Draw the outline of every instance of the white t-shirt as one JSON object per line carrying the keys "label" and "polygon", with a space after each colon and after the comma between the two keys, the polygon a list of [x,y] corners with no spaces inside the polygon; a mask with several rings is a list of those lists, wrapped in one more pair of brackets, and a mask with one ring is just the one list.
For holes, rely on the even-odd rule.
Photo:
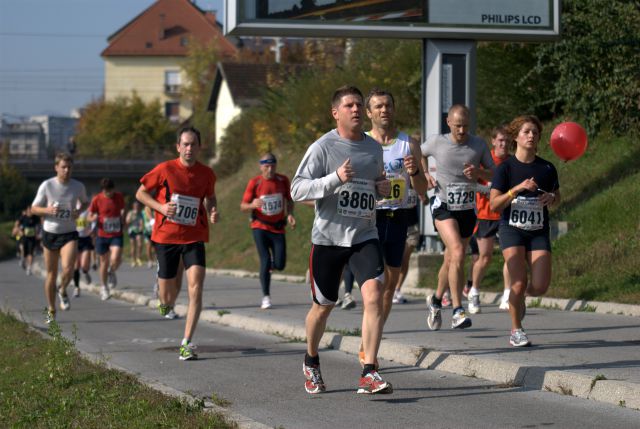
{"label": "white t-shirt", "polygon": [[44,181],[40,186],[32,205],[39,207],[48,207],[56,205],[59,209],[57,216],[44,216],[43,230],[49,233],[62,234],[76,231],[76,222],[72,215],[72,209],[77,208],[79,202],[83,204],[88,203],[85,186],[80,182],[74,179],[69,179],[68,183],[63,184],[55,177]]}

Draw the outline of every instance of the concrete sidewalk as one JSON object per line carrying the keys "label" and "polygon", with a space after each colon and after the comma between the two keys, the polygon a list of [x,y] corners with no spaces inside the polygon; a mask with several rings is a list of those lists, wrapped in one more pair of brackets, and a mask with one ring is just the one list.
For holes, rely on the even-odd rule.
{"label": "concrete sidewalk", "polygon": [[[443,329],[431,332],[426,325],[425,289],[406,289],[414,295],[409,296],[409,303],[395,306],[386,325],[379,354],[381,358],[399,363],[489,380],[507,386],[520,386],[600,401],[640,410],[640,318],[620,315],[616,304],[609,304],[611,314],[595,313],[592,304],[580,304],[592,311],[562,311],[543,308],[529,308],[523,324],[534,346],[525,348],[514,348],[508,344],[510,324],[508,314],[497,309],[495,294],[483,294],[482,314],[472,316],[473,327],[463,330],[450,329],[451,309],[443,309]],[[203,310],[201,320],[293,339],[305,339],[304,320],[310,305],[310,289],[300,277],[274,275],[272,286],[273,308],[260,311],[261,292],[255,273],[225,270],[208,270],[205,286]],[[357,355],[362,312],[359,291],[353,290],[359,305],[353,310],[335,309],[329,319],[327,332],[322,339],[322,345]],[[154,270],[123,265],[118,273],[118,287],[112,291],[112,298],[155,308],[158,302],[153,295]],[[96,272],[91,272],[95,284],[81,286],[83,293],[99,294]],[[554,308],[573,308],[561,301],[544,299],[539,305]],[[175,311],[183,317],[186,311],[186,294],[183,290]],[[640,306],[624,306],[624,314],[640,314]]]}

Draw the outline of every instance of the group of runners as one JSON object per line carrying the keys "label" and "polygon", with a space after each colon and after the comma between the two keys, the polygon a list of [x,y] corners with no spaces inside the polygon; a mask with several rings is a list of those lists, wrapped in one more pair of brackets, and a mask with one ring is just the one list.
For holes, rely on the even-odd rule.
{"label": "group of runners", "polygon": [[[558,176],[553,165],[535,155],[543,126],[535,116],[520,116],[492,133],[492,152],[482,139],[469,133],[469,110],[460,104],[450,108],[447,119],[451,133],[430,136],[421,144],[395,127],[395,101],[391,92],[375,89],[366,97],[354,86],[342,86],[334,92],[330,110],[337,126],[308,147],[290,184],[286,176],[276,173],[277,157],[268,152],[259,159],[260,174],[248,182],[239,208],[251,215],[251,227],[260,260],[261,309],[271,308],[270,278],[272,270],[282,270],[286,262],[285,226],[295,227],[294,201],[315,206],[309,263],[312,304],[306,318],[307,347],[303,364],[306,392],[314,394],[327,390],[320,371],[319,346],[328,318],[339,299],[339,288],[346,266],[361,289],[363,312],[359,360],[362,367],[357,393],[391,393],[392,385],[380,376],[377,357],[383,329],[393,303],[403,302],[399,287],[411,250],[418,244],[406,238],[416,237],[416,206],[425,202],[428,189],[436,192],[429,203],[435,226],[446,248],[435,294],[427,298],[427,324],[432,331],[442,328],[442,298],[448,287],[453,308],[452,329],[462,329],[473,325],[462,304],[465,281],[464,260],[470,239],[475,229],[479,251],[469,291],[469,313],[479,313],[479,288],[498,234],[505,262],[504,269],[511,323],[510,343],[517,347],[531,344],[521,325],[525,312],[525,294],[538,296],[549,287],[551,269],[548,206],[559,203]],[[165,316],[171,313],[181,286],[182,270],[186,273],[189,300],[179,358],[184,361],[197,358],[193,338],[202,307],[202,295],[206,263],[205,244],[209,239],[209,224],[219,223],[213,170],[196,160],[201,147],[199,130],[189,127],[179,130],[176,146],[178,158],[161,163],[142,177],[135,198],[153,213],[151,239],[156,252],[159,311]],[[44,216],[43,241],[47,275],[45,283],[49,320],[54,319],[56,290],[63,310],[70,306],[65,290],[72,277],[77,249],[76,220],[88,206],[87,220],[99,223],[97,247],[101,256],[101,277],[109,293],[109,281],[115,285],[115,271],[121,260],[124,202],[111,181],[102,181],[102,193],[89,202],[83,185],[70,177],[72,161],[68,155],[57,155],[55,165],[57,176],[42,183],[33,204],[33,214]],[[437,178],[429,174],[428,157],[437,162]],[[60,284],[55,286],[59,260],[63,269]],[[373,124],[370,131],[364,132],[365,113]],[[141,211],[138,207],[126,224],[131,225]],[[82,260],[79,267],[86,274]]]}

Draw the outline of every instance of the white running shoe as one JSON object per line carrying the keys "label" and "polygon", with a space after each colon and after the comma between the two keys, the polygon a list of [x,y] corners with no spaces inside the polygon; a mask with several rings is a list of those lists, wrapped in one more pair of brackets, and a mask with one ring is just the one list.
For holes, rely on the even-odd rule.
{"label": "white running shoe", "polygon": [[403,304],[407,303],[407,299],[403,296],[401,292],[397,291],[395,293],[394,291],[394,296],[392,300],[392,303],[395,304]]}
{"label": "white running shoe", "polygon": [[80,288],[78,287],[74,287],[74,291],[73,295],[75,299],[76,298],[80,296]]}
{"label": "white running shoe", "polygon": [[355,301],[350,293],[345,293],[341,305],[341,309],[348,310],[356,307],[356,303]]}
{"label": "white running shoe", "polygon": [[457,329],[462,329],[467,328],[472,326],[472,320],[466,316],[465,312],[463,307],[459,307],[454,311],[452,319],[452,328]]}
{"label": "white running shoe", "polygon": [[442,324],[441,306],[434,304],[432,300],[434,295],[427,296],[427,324],[430,330],[436,331],[440,329]]}
{"label": "white running shoe", "polygon": [[261,309],[268,309],[272,307],[272,305],[271,300],[269,295],[263,297],[261,305]]}
{"label": "white running shoe", "polygon": [[32,271],[31,267],[27,267],[26,270],[26,274],[27,276],[31,276],[32,275]]}
{"label": "white running shoe", "polygon": [[58,294],[60,301],[60,309],[64,311],[68,310],[70,308],[70,304],[68,296],[65,291],[64,293],[60,290],[59,289]]}
{"label": "white running shoe", "polygon": [[175,312],[173,308],[170,308],[166,315],[164,317],[167,319],[174,320],[174,319],[178,318],[178,316]]}
{"label": "white running shoe", "polygon": [[468,310],[470,314],[476,314],[481,313],[480,300],[480,299],[479,295],[469,295],[469,297]]}
{"label": "white running shoe", "polygon": [[531,345],[531,344],[525,332],[521,329],[515,329],[517,330],[512,330],[510,338],[510,344],[515,347],[526,347]]}
{"label": "white running shoe", "polygon": [[103,285],[100,293],[101,300],[105,301],[109,299],[111,295],[110,294],[109,286]]}

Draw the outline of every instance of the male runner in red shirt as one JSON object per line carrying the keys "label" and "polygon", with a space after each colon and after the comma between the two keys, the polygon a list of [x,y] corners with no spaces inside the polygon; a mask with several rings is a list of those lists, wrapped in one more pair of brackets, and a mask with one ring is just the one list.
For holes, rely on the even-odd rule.
{"label": "male runner in red shirt", "polygon": [[200,132],[191,126],[179,130],[176,148],[179,158],[161,163],[143,177],[135,197],[142,203],[155,211],[155,221],[151,238],[157,252],[160,313],[165,316],[171,309],[168,303],[174,302],[177,295],[176,279],[179,262],[183,261],[187,276],[189,300],[184,335],[180,348],[180,360],[197,359],[191,340],[198,321],[202,306],[202,292],[205,273],[205,244],[209,239],[209,230],[208,221],[214,224],[219,220],[215,190],[216,177],[212,169],[195,160],[201,148]]}

